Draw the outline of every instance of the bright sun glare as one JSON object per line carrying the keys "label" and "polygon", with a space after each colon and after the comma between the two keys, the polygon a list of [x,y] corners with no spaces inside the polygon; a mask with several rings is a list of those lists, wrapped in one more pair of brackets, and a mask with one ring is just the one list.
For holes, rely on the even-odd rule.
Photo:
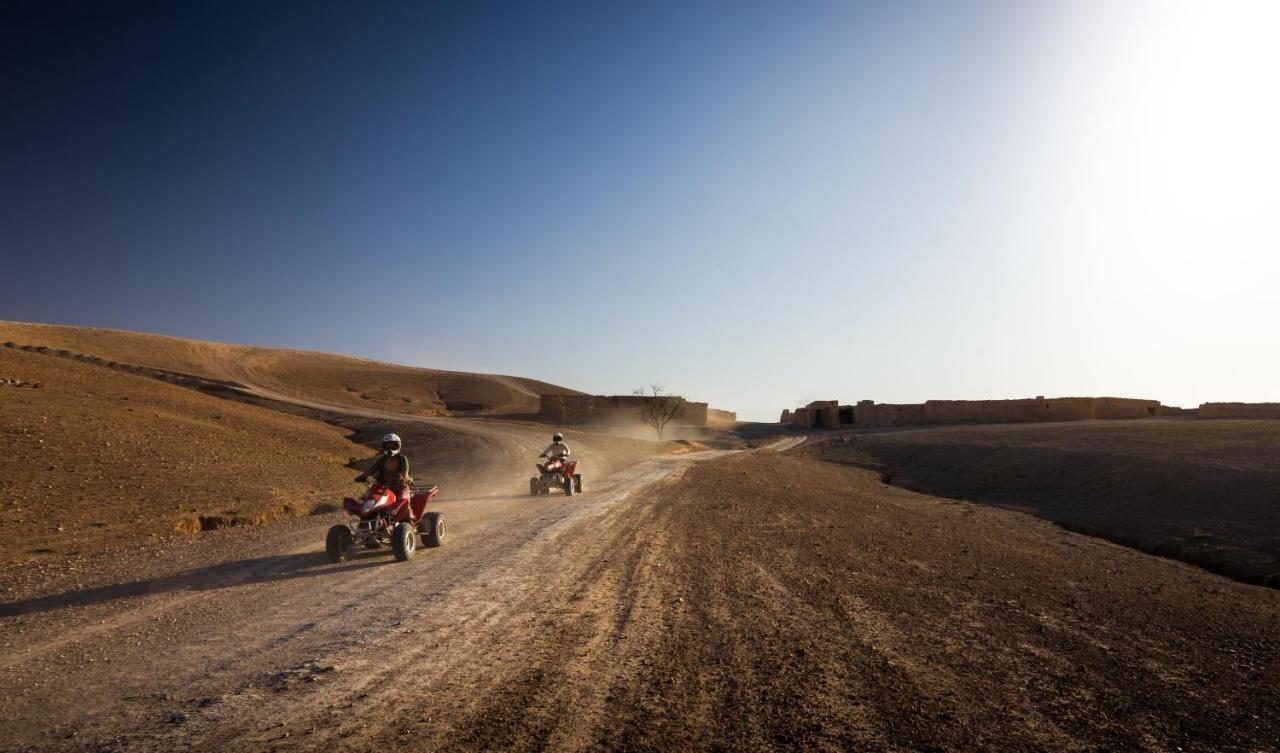
{"label": "bright sun glare", "polygon": [[1280,271],[1280,112],[1276,78],[1280,70],[1280,3],[1261,0],[1249,2],[1152,2],[1072,4],[1042,38],[1052,40],[1034,56],[1045,65],[1031,76],[1038,126],[1024,161],[1026,183],[1036,199],[1028,204],[1027,228],[1041,257],[1052,300],[1047,306],[1047,335],[1090,357],[1077,360],[1078,372],[1093,368],[1096,384],[1140,390],[1139,375],[1161,374],[1163,399],[1193,403],[1225,394],[1257,400],[1271,394],[1280,365],[1275,328],[1280,312],[1273,290]]}
{"label": "bright sun glare", "polygon": [[1133,273],[1172,283],[1209,265],[1275,269],[1280,166],[1280,98],[1276,97],[1280,58],[1280,3],[1258,0],[1251,2],[1185,2],[1097,3],[1070,30],[1050,122],[1051,142],[1059,159],[1061,185],[1051,196],[1064,207],[1084,207],[1088,214],[1071,218],[1092,231],[1091,247],[1114,265],[1121,262]]}

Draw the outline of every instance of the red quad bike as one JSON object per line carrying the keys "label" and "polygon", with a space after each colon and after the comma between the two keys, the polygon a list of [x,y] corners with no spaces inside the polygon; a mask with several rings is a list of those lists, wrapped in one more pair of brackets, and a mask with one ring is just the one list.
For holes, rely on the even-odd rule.
{"label": "red quad bike", "polygon": [[412,486],[409,500],[399,499],[389,486],[376,483],[369,486],[364,496],[359,500],[348,497],[343,500],[343,508],[353,516],[349,523],[331,526],[326,539],[326,553],[330,562],[341,562],[351,558],[357,541],[372,551],[389,545],[397,561],[409,560],[420,544],[426,547],[440,547],[444,537],[444,518],[440,512],[426,512],[425,507],[438,493],[438,486]]}
{"label": "red quad bike", "polygon": [[530,495],[549,494],[552,487],[562,488],[567,496],[582,492],[582,475],[576,472],[578,461],[555,458],[549,458],[545,463],[535,464],[541,475],[530,478]]}

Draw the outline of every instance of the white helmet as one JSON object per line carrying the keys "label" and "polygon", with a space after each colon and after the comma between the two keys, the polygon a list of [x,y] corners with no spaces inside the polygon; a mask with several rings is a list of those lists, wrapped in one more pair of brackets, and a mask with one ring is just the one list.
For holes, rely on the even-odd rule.
{"label": "white helmet", "polygon": [[[398,454],[402,446],[401,438],[397,434],[389,433],[382,438],[382,446],[383,450],[393,455]],[[394,445],[389,448],[388,445]]]}

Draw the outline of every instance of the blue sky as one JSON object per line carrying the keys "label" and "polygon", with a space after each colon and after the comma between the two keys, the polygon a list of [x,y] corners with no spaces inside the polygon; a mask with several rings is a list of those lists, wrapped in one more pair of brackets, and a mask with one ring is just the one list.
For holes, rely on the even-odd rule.
{"label": "blue sky", "polygon": [[8,4],[0,21],[0,133],[0,318],[111,327],[250,344],[318,349],[426,366],[526,375],[605,394],[653,382],[765,421],[801,399],[902,401],[1113,393],[1186,405],[1218,399],[1280,400],[1280,305],[1274,292],[1280,248],[1276,101],[1262,94],[1280,62],[1269,40],[1280,14],[1265,2],[1135,2],[519,4],[474,3]]}

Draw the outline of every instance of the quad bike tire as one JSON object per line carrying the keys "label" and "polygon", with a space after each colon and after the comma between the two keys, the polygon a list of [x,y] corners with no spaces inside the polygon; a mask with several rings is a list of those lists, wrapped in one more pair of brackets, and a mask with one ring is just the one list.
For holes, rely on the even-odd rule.
{"label": "quad bike tire", "polygon": [[422,539],[423,546],[430,548],[439,547],[443,542],[445,531],[444,516],[439,512],[427,512],[418,524],[417,529]]}
{"label": "quad bike tire", "polygon": [[574,486],[572,477],[568,477],[563,481],[563,486],[564,492],[566,496],[572,496],[574,492]]}
{"label": "quad bike tire", "polygon": [[574,489],[576,493],[582,493],[583,489],[582,480],[581,474],[574,474],[573,479],[574,485]]}
{"label": "quad bike tire", "polygon": [[538,478],[531,478],[529,486],[530,486],[530,496],[537,496],[540,492]]}
{"label": "quad bike tire", "polygon": [[334,525],[329,530],[326,537],[326,555],[329,562],[336,563],[347,560],[354,545],[354,539],[349,528],[344,525]]}
{"label": "quad bike tire", "polygon": [[391,540],[391,546],[394,557],[398,561],[406,561],[412,558],[417,547],[417,532],[412,524],[405,521],[397,524],[393,530]]}

